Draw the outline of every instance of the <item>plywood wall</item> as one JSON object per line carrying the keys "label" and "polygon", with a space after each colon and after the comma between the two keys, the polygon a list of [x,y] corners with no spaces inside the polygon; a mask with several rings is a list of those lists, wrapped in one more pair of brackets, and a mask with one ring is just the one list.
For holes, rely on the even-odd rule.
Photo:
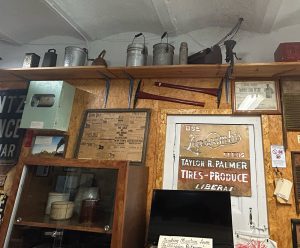
{"label": "plywood wall", "polygon": [[[219,83],[219,79],[163,79],[155,80],[145,79],[142,84],[141,90],[150,93],[165,96],[197,101],[205,101],[205,108],[174,103],[151,100],[139,100],[137,104],[137,108],[147,108],[151,109],[151,117],[148,142],[148,147],[146,159],[146,164],[149,168],[148,197],[148,214],[150,209],[151,196],[153,188],[160,188],[162,184],[165,138],[166,134],[166,116],[169,114],[186,114],[229,115],[232,113],[230,105],[226,103],[224,91],[220,107],[218,110],[215,97],[193,92],[181,91],[173,89],[159,88],[154,86],[154,81],[159,81],[173,83],[178,83],[190,86],[201,87],[218,87]],[[266,180],[267,200],[269,224],[271,237],[278,242],[278,247],[281,248],[291,247],[291,228],[290,219],[299,217],[296,213],[293,194],[291,205],[282,205],[276,202],[273,196],[274,186],[274,174],[271,167],[270,152],[270,144],[282,144],[281,116],[273,116],[262,116],[262,123],[264,150],[264,165],[266,173]],[[73,157],[83,113],[84,108],[102,108],[105,89],[105,80],[74,80],[70,82],[81,90],[76,96],[72,112],[70,127],[68,133],[69,137],[69,143],[66,156]],[[128,102],[128,94],[129,80],[112,80],[108,99],[107,108],[127,108]],[[288,136],[289,149],[287,151],[287,168],[282,170],[285,177],[292,180],[292,175],[290,151],[300,150],[300,146],[297,142],[297,133],[290,133]],[[9,174],[5,187],[5,191],[9,194],[11,189],[14,169]],[[28,154],[28,149],[23,149],[20,160]],[[136,80],[135,87],[138,85]]]}

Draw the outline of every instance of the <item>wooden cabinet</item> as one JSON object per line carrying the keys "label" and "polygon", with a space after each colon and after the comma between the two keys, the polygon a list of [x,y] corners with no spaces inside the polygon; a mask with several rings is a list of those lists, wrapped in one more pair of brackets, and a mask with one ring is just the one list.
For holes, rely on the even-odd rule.
{"label": "wooden cabinet", "polygon": [[[27,158],[23,164],[21,178],[7,236],[5,242],[5,247],[45,247],[62,242],[63,247],[87,247],[140,248],[144,246],[146,213],[146,207],[148,168],[144,166],[131,166],[125,161],[109,161],[87,160],[32,157]],[[48,198],[50,192],[65,193],[69,195],[68,201],[72,202],[74,206],[72,217],[65,220],[52,220],[52,209],[50,214],[45,214]],[[82,201],[87,198],[100,198],[97,211],[89,221],[80,218]],[[90,193],[83,193],[90,189],[97,189]],[[95,196],[96,191],[100,197]]]}

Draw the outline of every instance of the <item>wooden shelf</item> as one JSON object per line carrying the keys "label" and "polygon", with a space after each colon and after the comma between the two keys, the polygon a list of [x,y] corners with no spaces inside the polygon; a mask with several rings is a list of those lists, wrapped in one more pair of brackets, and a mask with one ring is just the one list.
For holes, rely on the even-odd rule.
{"label": "wooden shelf", "polygon": [[[125,67],[110,67],[106,68],[101,66],[60,67],[21,68],[0,69],[0,81],[49,80],[60,80],[83,79],[105,79],[106,77],[112,79],[128,79],[131,77],[135,79],[146,78],[218,78],[223,77],[228,66],[227,64],[222,64],[220,65],[179,65],[157,66]],[[235,64],[233,78],[247,78],[251,77],[260,78],[275,78],[285,76],[300,76],[300,62],[276,62],[272,63]]]}
{"label": "wooden shelf", "polygon": [[87,159],[58,158],[54,157],[41,157],[32,155],[27,157],[23,160],[25,165],[36,166],[46,166],[67,167],[82,167],[89,168],[110,169],[115,169],[126,168],[128,162],[124,161],[103,160]]}
{"label": "wooden shelf", "polygon": [[68,220],[60,221],[55,221],[50,219],[49,216],[45,215],[46,216],[38,216],[27,218],[29,217],[25,218],[20,222],[16,222],[13,224],[20,226],[40,227],[47,228],[62,229],[87,232],[102,233],[111,234],[111,230],[107,231],[104,230],[104,227],[100,227],[106,225],[101,223],[95,224],[83,224],[78,222],[78,217],[75,216]]}

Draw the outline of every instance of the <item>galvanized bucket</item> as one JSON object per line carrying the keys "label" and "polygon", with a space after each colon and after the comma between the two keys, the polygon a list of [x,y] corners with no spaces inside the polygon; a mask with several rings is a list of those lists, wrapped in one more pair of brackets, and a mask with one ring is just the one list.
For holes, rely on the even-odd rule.
{"label": "galvanized bucket", "polygon": [[[147,48],[145,44],[145,37],[142,33],[138,33],[140,34],[135,35],[133,39],[131,44],[128,45],[127,52],[126,66],[143,66],[147,65],[147,60],[148,52]],[[139,37],[142,36],[144,37],[144,43],[134,43],[134,40],[138,37]]]}
{"label": "galvanized bucket", "polygon": [[[168,42],[168,35],[166,31],[162,36],[161,39],[161,43],[155,44],[153,47],[153,65],[172,65],[173,63],[174,50],[174,46],[170,45]],[[162,41],[165,36],[167,36],[167,43],[163,43]]]}
{"label": "galvanized bucket", "polygon": [[69,66],[83,66],[85,65],[88,58],[88,51],[86,48],[82,48],[71,46],[69,46],[65,48],[64,66],[68,67]]}

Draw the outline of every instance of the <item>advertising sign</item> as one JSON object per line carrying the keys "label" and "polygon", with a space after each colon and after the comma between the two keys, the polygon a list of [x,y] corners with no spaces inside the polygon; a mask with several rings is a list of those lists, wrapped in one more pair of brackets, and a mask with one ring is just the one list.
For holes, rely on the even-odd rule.
{"label": "advertising sign", "polygon": [[247,125],[226,125],[204,124],[181,124],[180,152],[178,176],[178,189],[193,189],[219,191],[230,191],[232,196],[251,196],[250,154],[249,153],[249,131]]}
{"label": "advertising sign", "polygon": [[13,90],[0,90],[0,165],[15,165],[18,160],[24,131],[19,128],[23,111],[24,106],[24,102],[26,98],[27,90],[23,89],[15,89]]}

